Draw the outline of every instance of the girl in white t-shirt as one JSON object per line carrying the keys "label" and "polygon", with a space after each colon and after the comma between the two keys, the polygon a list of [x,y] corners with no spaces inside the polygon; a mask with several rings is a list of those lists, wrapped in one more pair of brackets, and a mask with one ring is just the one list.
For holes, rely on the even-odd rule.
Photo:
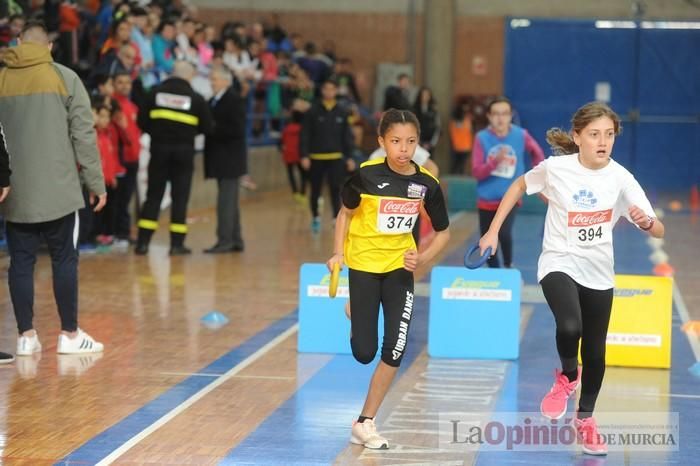
{"label": "girl in white t-shirt", "polygon": [[[586,453],[600,455],[607,454],[607,447],[599,435],[592,414],[605,372],[605,346],[613,296],[614,270],[612,229],[621,215],[652,236],[659,238],[664,236],[664,226],[657,218],[644,192],[631,173],[610,158],[614,142],[621,129],[619,117],[606,104],[594,102],[583,106],[574,114],[570,134],[555,127],[547,132],[547,141],[560,156],[550,157],[516,180],[507,191],[490,227],[479,243],[481,250],[491,247],[494,255],[498,242],[498,233],[507,215],[524,194],[540,193],[549,199],[542,250],[538,265],[538,279],[556,321],[556,344],[562,366],[562,370],[556,370],[554,384],[541,403],[542,414],[551,419],[559,419],[565,414],[569,397],[581,386],[581,395],[575,424]],[[582,370],[578,368],[577,357],[579,340],[581,344]]]}

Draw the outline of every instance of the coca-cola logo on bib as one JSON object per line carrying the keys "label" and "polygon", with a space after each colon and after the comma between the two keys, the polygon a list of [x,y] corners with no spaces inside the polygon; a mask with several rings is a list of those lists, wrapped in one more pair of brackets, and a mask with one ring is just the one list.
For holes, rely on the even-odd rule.
{"label": "coca-cola logo on bib", "polygon": [[590,212],[568,212],[568,225],[571,227],[583,227],[595,225],[603,223],[611,222],[612,218],[612,209],[607,209],[609,210]]}
{"label": "coca-cola logo on bib", "polygon": [[390,214],[413,215],[419,213],[420,201],[399,200],[385,199],[380,200],[380,214]]}

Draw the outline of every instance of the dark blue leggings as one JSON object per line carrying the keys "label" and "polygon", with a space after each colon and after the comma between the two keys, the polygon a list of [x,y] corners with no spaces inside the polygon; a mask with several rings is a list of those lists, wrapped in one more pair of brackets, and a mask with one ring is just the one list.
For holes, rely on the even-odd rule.
{"label": "dark blue leggings", "polygon": [[20,334],[33,328],[34,282],[34,268],[42,237],[47,243],[51,259],[53,276],[53,289],[61,322],[61,330],[69,332],[77,331],[78,277],[78,252],[77,247],[79,222],[77,213],[71,213],[64,217],[51,221],[31,224],[7,222],[6,232],[10,264],[8,275],[9,288],[18,328]]}

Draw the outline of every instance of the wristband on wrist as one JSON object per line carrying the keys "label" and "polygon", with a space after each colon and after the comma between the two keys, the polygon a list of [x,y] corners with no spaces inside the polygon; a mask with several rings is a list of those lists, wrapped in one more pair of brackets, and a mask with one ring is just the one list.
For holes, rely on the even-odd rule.
{"label": "wristband on wrist", "polygon": [[654,218],[648,216],[649,223],[648,227],[641,227],[640,225],[640,229],[644,231],[649,231],[653,226],[655,222]]}

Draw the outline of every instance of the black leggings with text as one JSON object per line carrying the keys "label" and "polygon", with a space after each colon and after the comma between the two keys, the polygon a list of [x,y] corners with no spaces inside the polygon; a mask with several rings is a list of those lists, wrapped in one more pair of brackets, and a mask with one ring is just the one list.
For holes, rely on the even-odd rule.
{"label": "black leggings with text", "polygon": [[369,364],[375,357],[378,347],[378,321],[380,304],[382,305],[384,320],[384,336],[382,344],[381,360],[389,366],[398,367],[404,355],[407,343],[407,337],[413,309],[414,295],[414,280],[412,272],[403,268],[384,273],[373,273],[349,269],[349,289],[351,308],[351,345],[353,354],[356,360],[364,364]]}

